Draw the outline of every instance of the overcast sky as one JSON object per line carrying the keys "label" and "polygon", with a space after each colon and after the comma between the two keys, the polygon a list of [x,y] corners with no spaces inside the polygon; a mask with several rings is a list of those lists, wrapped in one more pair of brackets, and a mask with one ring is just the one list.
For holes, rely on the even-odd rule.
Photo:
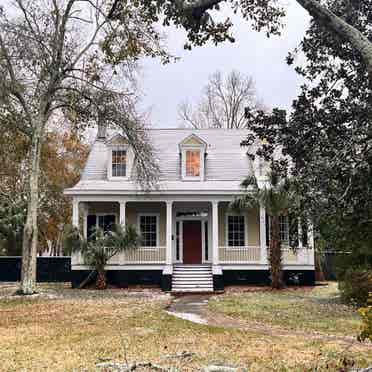
{"label": "overcast sky", "polygon": [[225,43],[218,46],[211,45],[195,48],[190,51],[184,51],[183,46],[185,39],[184,33],[174,28],[166,29],[168,38],[167,43],[171,52],[182,59],[178,62],[162,66],[157,60],[146,60],[143,64],[141,86],[144,96],[143,106],[152,108],[150,118],[153,125],[159,127],[174,127],[180,124],[177,112],[177,105],[186,99],[191,102],[196,101],[207,81],[209,75],[218,69],[225,74],[235,69],[254,78],[258,95],[268,107],[277,107],[290,108],[292,100],[296,97],[301,81],[294,71],[292,67],[286,65],[285,60],[287,53],[295,48],[302,38],[308,26],[309,18],[306,12],[293,0],[288,0],[286,7],[288,11],[287,25],[281,37],[273,37],[269,39],[262,33],[258,33],[251,30],[248,23],[237,16],[233,16],[235,43]]}

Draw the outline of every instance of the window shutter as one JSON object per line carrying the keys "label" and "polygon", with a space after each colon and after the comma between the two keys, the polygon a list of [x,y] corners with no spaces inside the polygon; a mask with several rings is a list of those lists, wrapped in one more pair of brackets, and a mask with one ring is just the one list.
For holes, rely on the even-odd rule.
{"label": "window shutter", "polygon": [[96,229],[96,223],[97,219],[96,215],[88,215],[87,218],[87,236],[88,240],[92,238],[92,236],[94,233]]}

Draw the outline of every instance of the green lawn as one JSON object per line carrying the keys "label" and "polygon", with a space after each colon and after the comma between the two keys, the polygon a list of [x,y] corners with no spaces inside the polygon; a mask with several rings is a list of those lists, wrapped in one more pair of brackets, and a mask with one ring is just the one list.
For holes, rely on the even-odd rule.
{"label": "green lawn", "polygon": [[291,330],[319,332],[332,335],[356,335],[359,331],[361,322],[359,316],[354,308],[341,304],[336,283],[330,283],[326,286],[320,286],[310,290],[293,290],[241,293],[221,296],[216,298],[210,302],[210,307],[213,311],[220,312],[230,316],[271,326],[277,326],[284,329]]}
{"label": "green lawn", "polygon": [[[196,324],[170,316],[162,310],[169,304],[169,298],[158,292],[152,295],[151,291],[137,294],[122,290],[95,291],[87,290],[74,290],[58,286],[42,286],[43,295],[38,298],[1,298],[3,293],[0,287],[0,371],[95,371],[95,364],[103,360],[110,359],[114,361],[134,361],[149,360],[163,366],[176,367],[181,371],[196,371],[209,363],[220,363],[244,367],[251,371],[334,371],[342,364],[345,357],[353,360],[362,368],[372,363],[372,348],[355,343],[350,345],[338,340],[314,339],[290,332],[284,337],[275,333],[269,334],[258,330],[236,329]],[[357,329],[359,322],[352,310],[333,302],[337,296],[330,288],[309,292],[299,291],[291,294],[255,293],[234,295],[226,294],[218,297],[211,302],[211,309],[218,313],[223,311],[246,320],[249,328],[249,321],[262,321],[274,327],[290,324],[289,329],[326,330],[335,334],[342,334],[344,329],[351,335]],[[196,353],[192,360],[165,359],[166,355],[176,354],[185,351]],[[327,314],[325,306],[331,311],[336,311],[335,315]],[[273,308],[277,308],[275,316],[269,314]],[[300,300],[301,305],[295,303],[294,296]]]}

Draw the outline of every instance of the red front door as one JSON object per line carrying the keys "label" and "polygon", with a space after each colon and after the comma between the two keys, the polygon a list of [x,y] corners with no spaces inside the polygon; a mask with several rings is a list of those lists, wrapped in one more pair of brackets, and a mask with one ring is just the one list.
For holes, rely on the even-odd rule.
{"label": "red front door", "polygon": [[183,263],[188,264],[198,264],[202,263],[202,242],[201,225],[201,221],[183,221]]}

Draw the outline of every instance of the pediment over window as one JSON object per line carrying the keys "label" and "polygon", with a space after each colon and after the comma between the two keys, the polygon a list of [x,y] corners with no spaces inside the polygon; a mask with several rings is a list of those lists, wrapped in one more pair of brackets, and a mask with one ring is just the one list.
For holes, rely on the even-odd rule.
{"label": "pediment over window", "polygon": [[128,146],[128,141],[124,136],[120,134],[117,134],[115,135],[106,141],[106,145],[109,146]]}
{"label": "pediment over window", "polygon": [[189,146],[187,145],[193,146],[197,146],[206,147],[207,145],[207,143],[202,139],[198,136],[194,134],[192,134],[187,137],[179,144],[180,148],[183,146]]}

